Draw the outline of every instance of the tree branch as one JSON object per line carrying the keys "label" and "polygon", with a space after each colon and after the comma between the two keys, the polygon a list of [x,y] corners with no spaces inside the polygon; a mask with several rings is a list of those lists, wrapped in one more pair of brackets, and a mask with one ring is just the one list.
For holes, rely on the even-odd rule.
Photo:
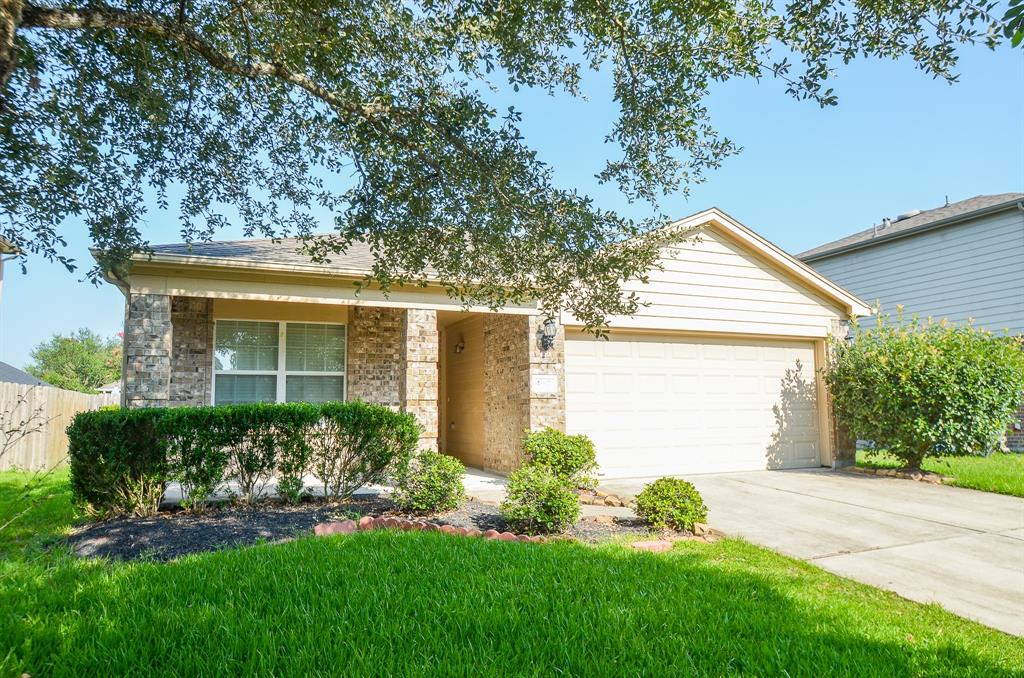
{"label": "tree branch", "polygon": [[247,78],[274,78],[295,85],[339,112],[353,114],[366,118],[388,112],[390,107],[384,104],[352,102],[318,84],[304,73],[293,71],[283,64],[263,61],[240,62],[220,50],[191,28],[176,21],[154,14],[128,11],[104,6],[79,9],[47,8],[25,3],[19,27],[67,30],[100,29],[124,29],[143,33],[180,44],[200,56],[215,68],[223,72]]}

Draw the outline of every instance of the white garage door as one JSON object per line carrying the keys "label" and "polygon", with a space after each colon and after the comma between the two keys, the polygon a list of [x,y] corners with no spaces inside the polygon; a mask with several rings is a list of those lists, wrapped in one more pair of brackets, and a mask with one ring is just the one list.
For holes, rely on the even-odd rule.
{"label": "white garage door", "polygon": [[807,467],[820,465],[813,344],[809,342],[726,341],[650,335],[620,335],[607,341],[573,337],[566,342],[566,422],[569,433],[585,433],[595,441],[602,472],[609,477],[622,477]]}

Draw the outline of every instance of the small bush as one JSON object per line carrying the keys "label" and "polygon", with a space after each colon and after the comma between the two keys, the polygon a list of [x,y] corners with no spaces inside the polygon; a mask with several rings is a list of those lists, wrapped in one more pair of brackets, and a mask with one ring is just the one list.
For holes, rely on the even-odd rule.
{"label": "small bush", "polygon": [[506,487],[506,498],[500,508],[501,514],[514,530],[530,534],[562,532],[575,523],[580,514],[580,498],[569,483],[548,466],[539,464],[529,464],[510,474]]}
{"label": "small bush", "polygon": [[692,531],[695,523],[706,521],[708,510],[700,494],[692,484],[684,480],[676,478],[664,477],[646,485],[641,493],[636,498],[636,512],[639,517],[653,527],[661,529],[670,528],[681,531]]}
{"label": "small bush", "polygon": [[325,497],[340,500],[347,499],[363,485],[383,482],[389,475],[408,463],[417,446],[421,430],[412,414],[394,412],[384,407],[357,402],[344,403],[328,402],[319,406],[320,419],[307,433],[311,457],[311,469],[323,484]]}
{"label": "small bush", "polygon": [[77,502],[91,514],[103,517],[112,514],[152,515],[157,512],[169,474],[166,451],[166,440],[157,434],[157,420],[165,410],[148,408],[103,410],[78,413],[68,428],[71,488]]}
{"label": "small bush", "polygon": [[596,485],[596,480],[592,475],[597,468],[595,448],[592,441],[586,435],[569,435],[555,429],[548,427],[542,430],[527,433],[523,441],[523,447],[528,463],[548,466],[553,472],[575,488],[593,489]]}
{"label": "small bush", "polygon": [[427,450],[423,450],[401,469],[397,477],[397,486],[394,498],[398,506],[405,511],[417,513],[433,513],[453,510],[459,507],[465,498],[465,490],[463,482],[466,467],[455,457]]}
{"label": "small bush", "polygon": [[876,328],[855,327],[852,341],[834,339],[831,365],[826,375],[838,417],[858,439],[873,441],[876,449],[884,449],[901,460],[904,466],[916,470],[927,456],[985,454],[995,449],[1014,417],[1024,391],[1024,345],[1018,337],[997,336],[969,325],[923,322],[915,318],[906,323],[898,313],[896,319],[880,317]]}

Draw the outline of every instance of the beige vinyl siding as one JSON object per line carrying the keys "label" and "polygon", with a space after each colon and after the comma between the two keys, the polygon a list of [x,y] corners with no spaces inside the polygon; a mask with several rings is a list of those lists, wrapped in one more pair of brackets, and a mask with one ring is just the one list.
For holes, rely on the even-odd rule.
{"label": "beige vinyl siding", "polygon": [[[483,415],[484,403],[483,316],[474,316],[453,324],[444,330],[442,373],[445,375],[442,393],[441,422],[445,452],[460,459],[465,464],[480,467],[484,466],[484,444]],[[455,346],[461,342],[465,349],[459,353],[455,353]]]}
{"label": "beige vinyl siding", "polygon": [[[1024,332],[1024,222],[1024,214],[1017,210],[1010,210],[958,225],[945,227],[811,262],[812,267],[870,303],[881,301],[883,312],[894,312],[897,305],[902,304],[907,315],[916,314],[960,322],[972,317],[977,325],[996,331],[1007,329],[1016,333]],[[864,319],[863,323],[873,323],[874,319]]]}
{"label": "beige vinyl siding", "polygon": [[[831,329],[831,320],[846,317],[838,307],[807,289],[806,285],[792,279],[718,231],[708,228],[700,232],[698,236],[662,250],[661,269],[652,271],[648,283],[628,282],[623,289],[636,292],[643,305],[633,317],[614,317],[610,322],[611,328],[674,330],[813,337],[825,337]],[[562,321],[569,325],[579,324],[567,316]]]}

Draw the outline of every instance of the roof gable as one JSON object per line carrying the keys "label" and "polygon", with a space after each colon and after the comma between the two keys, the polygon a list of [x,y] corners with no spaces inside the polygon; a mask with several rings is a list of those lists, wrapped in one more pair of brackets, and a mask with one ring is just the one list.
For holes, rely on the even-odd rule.
{"label": "roof gable", "polygon": [[840,305],[849,315],[860,316],[873,314],[872,307],[855,295],[829,280],[773,243],[748,228],[718,208],[711,208],[674,222],[665,227],[669,232],[678,231],[680,239],[692,237],[693,233],[705,228],[713,228],[747,251],[764,261],[777,270],[811,290]]}

